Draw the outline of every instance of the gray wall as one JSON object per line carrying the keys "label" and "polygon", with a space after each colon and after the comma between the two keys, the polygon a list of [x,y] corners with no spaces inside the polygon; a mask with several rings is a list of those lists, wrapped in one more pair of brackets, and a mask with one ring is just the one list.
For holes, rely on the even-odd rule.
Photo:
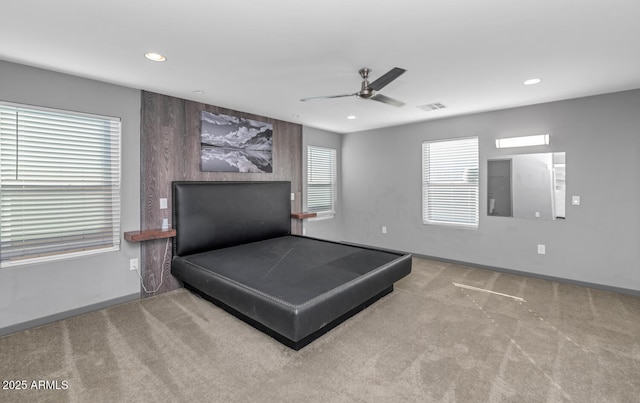
{"label": "gray wall", "polygon": [[[138,244],[131,245],[122,239],[120,251],[61,261],[0,269],[0,334],[42,323],[87,309],[139,297],[139,281],[135,272],[129,270],[129,258],[140,257],[140,248]],[[0,100],[118,117],[122,118],[122,150],[121,231],[138,230],[140,222],[140,91],[25,66],[0,60]]]}
{"label": "gray wall", "polygon": [[[341,223],[343,216],[341,199],[342,195],[341,166],[341,145],[342,139],[341,135],[313,128],[303,127],[302,152],[302,169],[303,195],[307,195],[307,146],[309,145],[336,149],[337,167],[337,203],[335,217],[329,218],[305,219],[303,223],[303,233],[307,236],[337,241],[343,240]],[[303,200],[303,211],[307,210],[306,196]]]}
{"label": "gray wall", "polygon": [[[419,123],[411,125],[347,134],[342,137],[342,236],[347,241],[407,251],[418,254],[632,290],[640,290],[640,136],[640,90],[630,91]],[[566,151],[567,205],[566,220],[551,221],[487,216],[486,183],[486,160],[512,154],[516,149],[495,149],[495,138],[550,133],[550,146],[530,147],[525,152]],[[478,230],[473,230],[423,225],[421,219],[421,143],[426,140],[454,138],[479,135],[480,157],[480,221]],[[570,206],[571,195],[581,195],[581,206]],[[537,255],[537,244],[546,244],[546,255]],[[381,234],[381,225],[388,228],[388,234]]]}

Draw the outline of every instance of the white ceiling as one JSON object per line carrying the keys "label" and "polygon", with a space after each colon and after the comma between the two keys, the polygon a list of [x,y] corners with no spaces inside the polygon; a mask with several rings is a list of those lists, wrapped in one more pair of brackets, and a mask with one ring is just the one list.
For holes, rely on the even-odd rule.
{"label": "white ceiling", "polygon": [[[640,0],[269,0],[104,0],[2,0],[0,19],[0,59],[184,98],[342,133],[477,112],[625,90],[640,88]],[[300,98],[357,92],[360,85],[359,68],[370,67],[372,81],[395,66],[407,69],[406,73],[383,89],[380,93],[407,103],[402,109],[354,97],[301,103]],[[149,62],[142,55],[152,50],[168,57],[165,63]],[[440,101],[448,108],[427,113],[416,106]],[[544,80],[538,85],[524,86],[522,81],[536,77]],[[356,115],[356,120],[346,120],[347,115]]]}

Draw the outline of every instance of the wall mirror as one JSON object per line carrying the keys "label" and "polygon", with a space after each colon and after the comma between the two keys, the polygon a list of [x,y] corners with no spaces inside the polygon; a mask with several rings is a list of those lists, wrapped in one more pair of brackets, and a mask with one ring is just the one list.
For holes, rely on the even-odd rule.
{"label": "wall mirror", "polygon": [[555,152],[551,153],[525,154],[511,155],[488,160],[487,173],[487,215],[496,216],[550,220],[565,219],[566,181],[565,175],[566,169],[565,152]]}

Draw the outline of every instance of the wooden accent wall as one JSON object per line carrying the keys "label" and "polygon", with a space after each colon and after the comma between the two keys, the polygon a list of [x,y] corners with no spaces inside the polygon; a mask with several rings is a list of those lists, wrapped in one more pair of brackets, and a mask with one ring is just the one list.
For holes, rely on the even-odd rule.
{"label": "wooden accent wall", "polygon": [[[270,181],[282,180],[291,181],[295,199],[292,203],[292,212],[300,212],[302,208],[302,125],[296,124],[159,94],[142,91],[141,140],[141,230],[160,228],[163,218],[167,218],[171,227],[171,182],[177,180],[230,181]],[[263,121],[273,124],[273,173],[264,173],[200,172],[200,114],[202,110]],[[156,292],[140,291],[143,297],[155,295],[179,288],[183,285],[170,274],[172,251],[171,239],[167,248],[166,240],[145,241],[141,245],[141,265],[143,280],[147,290]],[[292,219],[292,233],[301,234],[301,221]],[[159,198],[168,198],[168,209],[160,210]]]}

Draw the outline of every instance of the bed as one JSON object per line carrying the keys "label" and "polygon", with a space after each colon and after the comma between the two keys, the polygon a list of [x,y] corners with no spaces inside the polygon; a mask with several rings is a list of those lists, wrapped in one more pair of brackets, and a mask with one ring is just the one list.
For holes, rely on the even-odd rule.
{"label": "bed", "polygon": [[172,274],[184,283],[185,287],[293,349],[298,350],[393,290],[393,284],[410,273],[412,264],[410,255],[291,234],[291,184],[284,181],[254,182],[181,182],[172,182],[173,226],[176,230],[173,249]]}

